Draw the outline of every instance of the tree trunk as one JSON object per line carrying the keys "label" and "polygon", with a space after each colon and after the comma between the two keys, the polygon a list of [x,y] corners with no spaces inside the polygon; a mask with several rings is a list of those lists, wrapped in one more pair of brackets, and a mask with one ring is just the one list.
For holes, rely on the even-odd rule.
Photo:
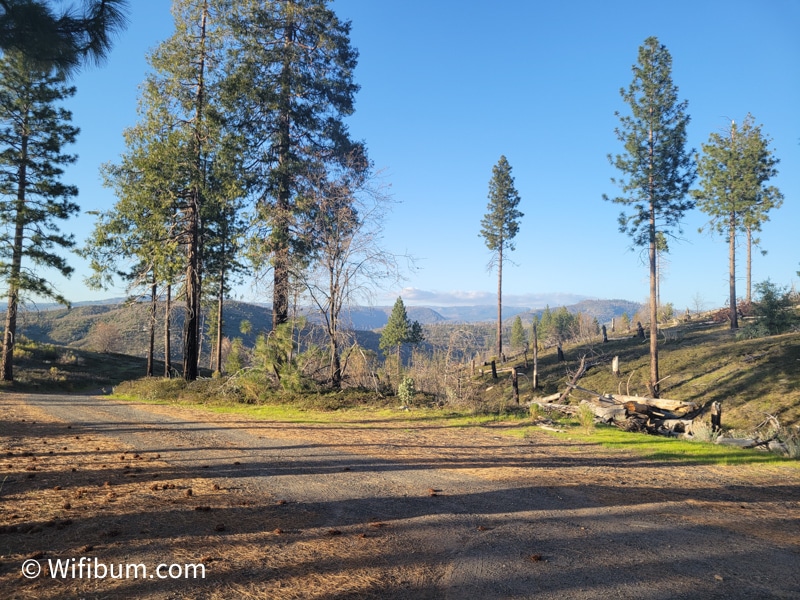
{"label": "tree trunk", "polygon": [[329,290],[328,321],[328,331],[330,350],[329,378],[334,389],[340,389],[342,381],[342,370],[340,352],[338,341],[338,318],[340,302],[339,291],[334,267],[329,266],[328,271],[329,278],[328,283]]}
{"label": "tree trunk", "polygon": [[185,298],[186,312],[184,324],[183,347],[183,376],[186,381],[195,381],[198,376],[199,351],[198,347],[199,317],[200,308],[199,301],[200,296],[199,285],[199,259],[197,246],[199,238],[197,228],[199,224],[199,200],[193,199],[188,220],[195,225],[190,225],[189,240],[187,247],[186,294]]}
{"label": "tree trunk", "polygon": [[195,146],[195,179],[190,194],[186,228],[187,248],[186,293],[186,312],[184,330],[183,374],[186,381],[193,381],[197,379],[199,370],[199,347],[201,283],[200,266],[201,188],[203,165],[203,134],[201,126],[205,116],[205,91],[206,31],[208,12],[208,3],[204,1],[200,35],[200,48],[197,66],[197,88],[195,98],[194,142]]}
{"label": "tree trunk", "polygon": [[[15,342],[19,296],[19,286],[24,238],[25,212],[25,203],[27,183],[28,135],[22,135],[20,142],[20,157],[25,160],[20,161],[17,174],[18,179],[17,188],[14,243],[12,250],[11,268],[8,280],[9,289],[8,294],[8,304],[2,350],[2,381],[13,381],[13,354]],[[27,132],[27,115],[23,122],[22,130]]]}
{"label": "tree trunk", "polygon": [[171,314],[171,284],[168,284],[166,288],[165,310],[164,331],[164,363],[165,367],[164,374],[165,379],[171,377]]}
{"label": "tree trunk", "polygon": [[13,353],[15,340],[17,316],[18,296],[18,291],[15,286],[9,289],[7,314],[6,317],[3,343],[2,354],[2,381],[13,381]]}
{"label": "tree trunk", "polygon": [[498,275],[497,298],[497,329],[496,333],[497,337],[497,360],[502,360],[502,281],[503,259],[503,250],[502,243],[501,241],[498,251]]}
{"label": "tree trunk", "polygon": [[215,356],[216,370],[221,375],[223,371],[222,364],[222,352],[223,330],[224,306],[224,269],[220,281],[217,314],[216,348]]}
{"label": "tree trunk", "polygon": [[729,230],[729,293],[730,315],[730,329],[738,329],[738,314],[736,302],[735,248],[736,242],[736,214],[733,210],[730,215]]}
{"label": "tree trunk", "polygon": [[290,259],[288,243],[290,224],[290,203],[292,183],[289,164],[291,160],[291,121],[292,91],[290,87],[291,55],[290,49],[295,37],[294,24],[290,21],[286,26],[283,40],[284,56],[279,85],[279,108],[280,114],[277,135],[277,156],[279,179],[275,196],[276,202],[273,223],[273,239],[276,243],[273,252],[273,331],[289,320],[289,280],[290,276],[289,263]]}
{"label": "tree trunk", "polygon": [[519,397],[518,374],[517,373],[516,367],[512,367],[512,382],[513,396],[515,400],[516,404],[520,404]]}
{"label": "tree trunk", "polygon": [[532,386],[533,390],[538,389],[538,337],[537,324],[534,323],[533,328],[533,367]]}
{"label": "tree trunk", "polygon": [[651,181],[650,221],[649,226],[650,230],[649,241],[650,287],[650,366],[650,381],[649,385],[651,394],[654,398],[659,398],[659,376],[658,353],[657,290],[657,277],[656,260],[657,250],[655,204],[653,185]]}
{"label": "tree trunk", "polygon": [[154,374],[154,360],[155,338],[156,317],[157,307],[157,288],[155,271],[153,271],[153,280],[151,283],[151,302],[148,329],[148,348],[147,357],[146,376],[151,378]]}
{"label": "tree trunk", "polygon": [[746,231],[747,235],[747,248],[746,271],[746,302],[749,306],[751,302],[751,287],[752,281],[751,277],[752,267],[752,229],[748,226]]}

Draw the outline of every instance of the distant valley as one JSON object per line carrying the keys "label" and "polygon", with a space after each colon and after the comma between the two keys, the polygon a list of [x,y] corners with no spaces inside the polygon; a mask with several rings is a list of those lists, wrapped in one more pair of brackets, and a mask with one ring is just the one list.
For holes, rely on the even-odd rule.
{"label": "distant valley", "polygon": [[[149,321],[149,304],[144,302],[128,303],[118,300],[111,300],[106,303],[89,303],[77,304],[70,309],[39,306],[37,310],[26,309],[20,313],[18,332],[29,339],[41,342],[86,349],[97,349],[108,344],[106,350],[139,356],[146,352]],[[487,334],[492,330],[490,325],[496,318],[496,305],[452,307],[406,307],[409,318],[420,322],[423,326],[440,330],[461,324],[487,324]],[[271,311],[269,306],[233,301],[225,304],[224,335],[229,338],[241,337],[246,345],[252,345],[258,333],[271,330]],[[356,331],[356,337],[361,345],[374,350],[378,349],[379,331],[387,322],[391,306],[378,307],[354,307],[343,312],[342,317],[345,327]],[[595,318],[601,323],[610,323],[612,318],[619,318],[624,312],[631,316],[641,307],[638,303],[622,300],[584,300],[566,308],[574,313],[581,312]],[[171,341],[173,354],[180,351],[183,321],[183,305],[179,302],[173,304],[171,315]],[[504,323],[508,328],[518,315],[527,326],[543,309],[503,306]],[[156,353],[163,347],[164,329],[164,305],[160,304],[156,321]],[[311,325],[320,322],[320,316],[312,310],[301,311]],[[208,304],[202,327],[207,330],[207,315],[216,308]],[[98,339],[101,330],[113,339],[102,341]],[[241,326],[246,320],[251,326],[242,334]],[[210,336],[206,330],[206,353]]]}

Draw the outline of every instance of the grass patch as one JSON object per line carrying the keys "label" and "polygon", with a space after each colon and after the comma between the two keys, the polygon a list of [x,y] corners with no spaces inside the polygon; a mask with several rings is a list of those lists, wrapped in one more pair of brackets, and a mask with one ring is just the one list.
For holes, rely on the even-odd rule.
{"label": "grass patch", "polygon": [[791,458],[780,456],[764,451],[750,449],[746,450],[717,445],[712,443],[690,441],[623,431],[613,426],[597,425],[592,433],[587,433],[581,425],[572,425],[566,433],[547,432],[554,436],[598,444],[603,447],[622,450],[656,461],[671,462],[700,465],[784,465],[788,467],[800,469],[800,462]]}

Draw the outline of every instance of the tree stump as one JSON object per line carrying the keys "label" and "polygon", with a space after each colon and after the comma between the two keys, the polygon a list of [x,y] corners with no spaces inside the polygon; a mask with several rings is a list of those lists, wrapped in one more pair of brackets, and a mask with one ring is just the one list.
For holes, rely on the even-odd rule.
{"label": "tree stump", "polygon": [[614,356],[612,360],[612,372],[616,377],[620,377],[619,360],[619,356]]}
{"label": "tree stump", "polygon": [[605,325],[603,325],[601,329],[602,333],[603,341],[603,343],[607,343],[608,341],[607,333],[607,329]]}
{"label": "tree stump", "polygon": [[721,417],[722,413],[721,402],[716,401],[712,403],[711,416],[711,421],[712,431],[716,432],[721,430]]}
{"label": "tree stump", "polygon": [[511,371],[512,381],[513,394],[516,404],[519,404],[519,396],[518,377],[517,370],[515,366]]}

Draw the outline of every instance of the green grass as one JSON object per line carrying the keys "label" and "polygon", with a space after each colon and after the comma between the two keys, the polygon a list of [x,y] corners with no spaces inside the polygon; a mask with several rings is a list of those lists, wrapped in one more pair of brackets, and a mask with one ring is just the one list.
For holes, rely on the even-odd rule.
{"label": "green grass", "polygon": [[426,424],[453,427],[472,427],[507,421],[518,422],[524,417],[517,415],[478,415],[456,411],[422,407],[413,408],[406,410],[383,406],[364,406],[327,410],[316,408],[301,407],[288,403],[244,404],[221,399],[199,402],[192,400],[189,396],[175,397],[170,399],[146,397],[128,392],[115,393],[111,397],[120,400],[204,410],[219,414],[243,415],[251,419],[300,424],[335,424],[354,427],[369,426],[377,421],[417,426]]}
{"label": "green grass", "polygon": [[[626,451],[659,462],[679,462],[684,464],[723,465],[783,465],[793,468],[800,468],[800,461],[753,449],[746,450],[702,442],[698,442],[627,432],[612,426],[598,425],[592,433],[587,433],[581,425],[568,425],[566,433],[545,432],[553,436],[597,444],[604,447]],[[517,434],[528,435],[531,430],[518,430]]]}

